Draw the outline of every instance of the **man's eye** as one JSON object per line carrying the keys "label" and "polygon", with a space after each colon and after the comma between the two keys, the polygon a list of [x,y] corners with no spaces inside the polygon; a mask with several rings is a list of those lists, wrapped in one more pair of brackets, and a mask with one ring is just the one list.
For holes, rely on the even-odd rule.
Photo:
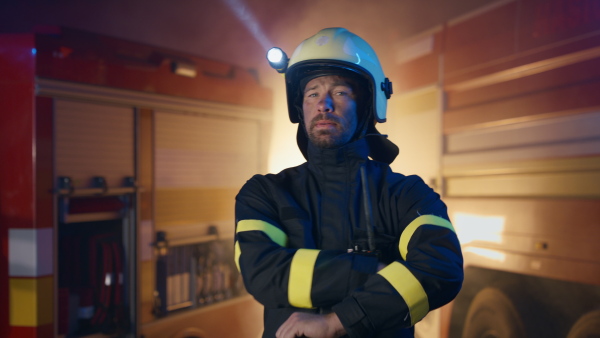
{"label": "man's eye", "polygon": [[345,96],[351,95],[352,92],[351,89],[343,86],[340,86],[334,90],[334,95]]}
{"label": "man's eye", "polygon": [[309,93],[308,92],[307,97],[315,97],[318,95],[315,93]]}

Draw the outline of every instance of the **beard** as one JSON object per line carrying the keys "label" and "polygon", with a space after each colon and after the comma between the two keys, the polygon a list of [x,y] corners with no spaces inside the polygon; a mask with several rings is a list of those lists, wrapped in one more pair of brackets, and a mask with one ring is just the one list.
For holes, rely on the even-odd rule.
{"label": "beard", "polygon": [[[351,121],[341,119],[335,115],[326,113],[324,114],[319,114],[312,119],[308,127],[308,138],[313,144],[319,148],[337,148],[342,146],[350,141],[353,131],[351,127]],[[334,123],[334,128],[320,129],[315,129],[317,123],[323,120],[327,120]]]}

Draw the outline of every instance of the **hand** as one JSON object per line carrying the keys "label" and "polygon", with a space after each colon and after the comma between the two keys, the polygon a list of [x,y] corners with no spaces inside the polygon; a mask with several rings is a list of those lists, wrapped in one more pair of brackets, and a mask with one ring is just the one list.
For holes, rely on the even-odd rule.
{"label": "hand", "polygon": [[276,333],[276,338],[291,338],[300,337],[323,338],[335,338],[346,334],[345,330],[339,319],[335,313],[324,315],[295,312],[280,326]]}

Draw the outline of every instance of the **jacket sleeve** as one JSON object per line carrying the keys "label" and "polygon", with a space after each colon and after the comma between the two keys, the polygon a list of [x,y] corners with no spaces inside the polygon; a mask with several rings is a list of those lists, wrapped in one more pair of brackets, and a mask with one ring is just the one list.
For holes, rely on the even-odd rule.
{"label": "jacket sleeve", "polygon": [[368,277],[375,274],[378,262],[376,258],[350,254],[342,250],[324,250],[289,247],[289,233],[281,223],[275,195],[269,189],[271,184],[265,184],[264,177],[257,175],[244,185],[236,197],[236,220],[235,259],[242,276],[247,291],[266,307],[288,307],[305,308],[330,307],[346,298],[354,289],[364,284]]}
{"label": "jacket sleeve", "polygon": [[463,277],[463,261],[459,242],[447,215],[446,207],[437,194],[419,179],[413,179],[411,184],[398,193],[395,207],[402,230],[398,248],[400,257],[367,280],[364,285],[358,288],[342,301],[333,307],[350,337],[358,337],[373,336],[375,332],[379,332],[401,327],[411,327],[423,318],[429,311],[442,306],[452,300],[461,288]]}

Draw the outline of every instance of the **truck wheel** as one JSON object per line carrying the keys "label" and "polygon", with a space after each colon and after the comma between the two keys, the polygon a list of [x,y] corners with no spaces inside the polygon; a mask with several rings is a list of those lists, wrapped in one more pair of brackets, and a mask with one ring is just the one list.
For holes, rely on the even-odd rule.
{"label": "truck wheel", "polygon": [[178,333],[172,336],[171,338],[206,338],[206,334],[202,331],[198,329],[194,328],[188,328],[178,332]]}
{"label": "truck wheel", "polygon": [[462,338],[525,338],[526,334],[521,315],[514,303],[508,295],[497,288],[487,287],[477,293],[469,307],[463,330]]}
{"label": "truck wheel", "polygon": [[579,318],[571,328],[568,333],[567,338],[591,338],[600,337],[600,310],[596,310],[583,315]]}

